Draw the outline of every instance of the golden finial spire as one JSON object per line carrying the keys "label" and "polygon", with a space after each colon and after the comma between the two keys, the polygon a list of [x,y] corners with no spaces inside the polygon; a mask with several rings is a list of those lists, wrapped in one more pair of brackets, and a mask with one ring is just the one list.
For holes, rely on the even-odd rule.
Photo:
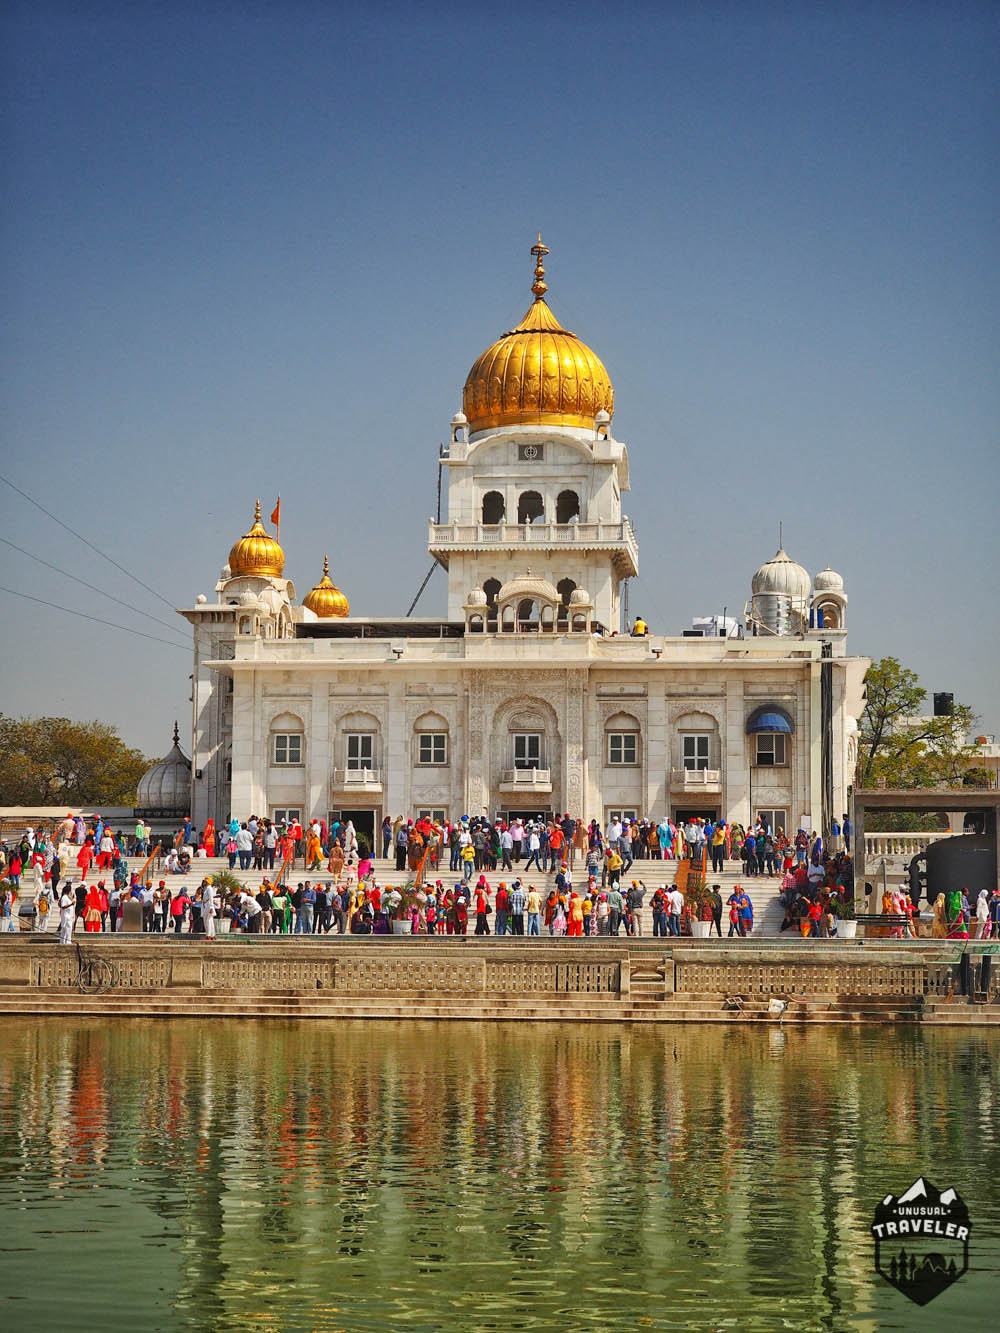
{"label": "golden finial spire", "polygon": [[326,554],[324,557],[323,576],[328,577],[329,575],[329,570],[328,557]]}
{"label": "golden finial spire", "polygon": [[536,302],[541,300],[547,290],[547,285],[544,280],[544,273],[543,259],[549,252],[549,248],[542,243],[540,231],[539,230],[537,243],[531,249],[530,253],[537,258],[534,273],[535,280],[532,287]]}
{"label": "golden finial spire", "polygon": [[259,497],[256,502],[255,517],[255,522],[261,522],[261,503]]}

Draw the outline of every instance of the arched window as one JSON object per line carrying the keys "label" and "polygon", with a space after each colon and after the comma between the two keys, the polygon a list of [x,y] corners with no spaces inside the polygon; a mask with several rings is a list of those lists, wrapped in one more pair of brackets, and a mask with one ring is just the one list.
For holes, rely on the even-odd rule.
{"label": "arched window", "polygon": [[283,766],[300,766],[304,764],[304,728],[302,720],[299,716],[287,712],[278,715],[270,723],[270,742],[271,760],[273,764]]}
{"label": "arched window", "polygon": [[751,738],[751,762],[760,767],[784,767],[789,765],[791,758],[791,738],[795,729],[794,720],[789,712],[779,705],[771,703],[757,707],[750,715],[746,724],[746,732]]}
{"label": "arched window", "polygon": [[544,503],[541,495],[535,491],[528,491],[521,494],[518,501],[518,524],[529,524],[544,518]]}
{"label": "arched window", "polygon": [[828,629],[840,629],[840,612],[838,607],[834,602],[820,604],[818,608],[817,626]]}
{"label": "arched window", "polygon": [[556,523],[561,524],[569,523],[574,517],[578,518],[580,513],[580,504],[578,495],[575,491],[565,490],[558,495],[556,503]]}
{"label": "arched window", "polygon": [[338,745],[343,765],[348,771],[379,770],[381,766],[381,727],[378,717],[361,711],[347,714],[340,719],[338,725]]}
{"label": "arched window", "polygon": [[638,719],[633,715],[622,712],[609,717],[605,725],[606,749],[605,762],[608,766],[619,767],[637,767],[641,762],[641,729]]}
{"label": "arched window", "polygon": [[560,596],[562,606],[566,608],[569,604],[571,594],[576,589],[577,585],[573,579],[565,578],[556,585]]}
{"label": "arched window", "polygon": [[721,768],[720,759],[721,748],[717,721],[711,714],[693,711],[677,718],[677,736],[674,768],[694,773]]}
{"label": "arched window", "polygon": [[449,764],[449,728],[446,719],[441,715],[431,712],[423,715],[414,723],[415,743],[414,761],[418,766],[441,767]]}
{"label": "arched window", "polygon": [[530,631],[537,628],[539,620],[539,611],[538,604],[532,599],[523,599],[518,603],[517,616],[518,628],[522,631]]}
{"label": "arched window", "polygon": [[505,516],[505,500],[501,492],[493,490],[486,493],[483,498],[482,505],[482,521],[484,525],[495,525],[501,523]]}
{"label": "arched window", "polygon": [[497,597],[500,591],[502,585],[498,579],[492,578],[487,580],[482,584],[483,590],[487,598],[488,607],[495,613]]}

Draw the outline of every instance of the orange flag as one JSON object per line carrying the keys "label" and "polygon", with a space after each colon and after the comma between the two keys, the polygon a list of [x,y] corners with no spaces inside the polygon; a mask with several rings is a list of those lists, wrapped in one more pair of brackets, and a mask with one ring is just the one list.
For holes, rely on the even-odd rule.
{"label": "orange flag", "polygon": [[271,522],[277,526],[280,525],[280,495],[279,495],[274,509],[271,514],[270,518]]}

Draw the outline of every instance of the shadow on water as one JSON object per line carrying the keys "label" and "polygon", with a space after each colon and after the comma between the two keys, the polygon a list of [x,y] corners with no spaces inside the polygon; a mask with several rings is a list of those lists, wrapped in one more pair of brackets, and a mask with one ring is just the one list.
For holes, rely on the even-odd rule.
{"label": "shadow on water", "polygon": [[715,1027],[616,1028],[453,1024],[17,1020],[6,1022],[0,1074],[0,1300],[6,1326],[52,1330],[81,1326],[162,1329],[602,1329],[612,1326],[763,1329],[909,1328],[913,1307],[872,1273],[871,1219],[876,1201],[924,1174],[963,1193],[974,1219],[972,1270],[931,1308],[952,1329],[991,1323],[1000,1199],[997,1037],[969,1032]]}

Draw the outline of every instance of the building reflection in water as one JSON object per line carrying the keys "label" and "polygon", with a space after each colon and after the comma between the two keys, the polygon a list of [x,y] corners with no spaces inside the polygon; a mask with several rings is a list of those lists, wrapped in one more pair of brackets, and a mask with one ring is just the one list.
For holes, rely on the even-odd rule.
{"label": "building reflection in water", "polygon": [[599,1327],[615,1311],[645,1318],[667,1299],[675,1318],[697,1310],[698,1293],[710,1290],[719,1321],[779,1305],[790,1323],[841,1322],[874,1309],[867,1236],[873,1200],[935,1164],[983,1213],[998,1206],[997,1068],[991,1039],[963,1033],[675,1027],[633,1029],[461,1024],[66,1022],[8,1021],[6,1057],[0,1065],[0,1194],[9,1245],[40,1257],[65,1218],[87,1217],[61,1275],[87,1292],[91,1262],[124,1236],[175,1322],[206,1326],[321,1327],[469,1319],[472,1309],[506,1322],[564,1311],[566,1291],[579,1292],[578,1325]]}

